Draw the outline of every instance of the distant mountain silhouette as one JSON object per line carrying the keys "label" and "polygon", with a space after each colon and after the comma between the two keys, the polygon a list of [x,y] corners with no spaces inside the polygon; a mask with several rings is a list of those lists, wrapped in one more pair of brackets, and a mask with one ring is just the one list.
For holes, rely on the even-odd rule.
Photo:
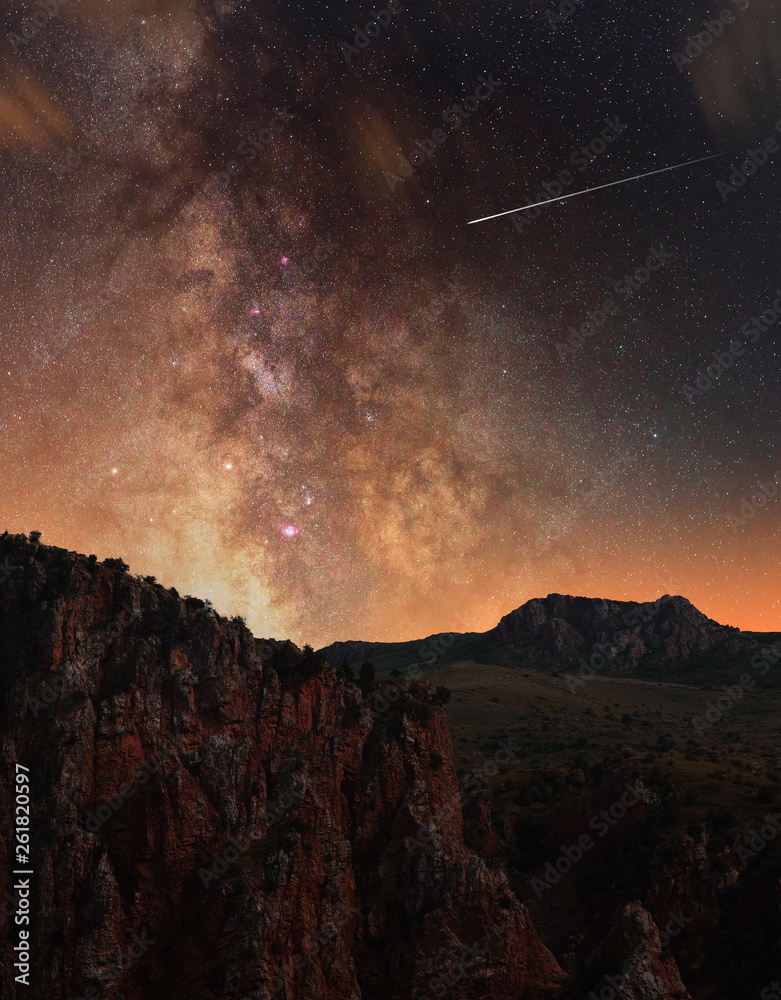
{"label": "distant mountain silhouette", "polygon": [[419,640],[396,643],[353,641],[336,642],[320,650],[332,665],[351,664],[368,659],[382,672],[414,663],[425,665],[463,660],[513,667],[530,667],[553,673],[572,668],[583,661],[597,668],[624,672],[640,666],[684,661],[713,650],[728,656],[757,646],[757,642],[734,627],[721,624],[707,617],[684,597],[666,595],[653,602],[639,603],[553,594],[529,601],[503,617],[495,627],[483,633],[442,633]]}

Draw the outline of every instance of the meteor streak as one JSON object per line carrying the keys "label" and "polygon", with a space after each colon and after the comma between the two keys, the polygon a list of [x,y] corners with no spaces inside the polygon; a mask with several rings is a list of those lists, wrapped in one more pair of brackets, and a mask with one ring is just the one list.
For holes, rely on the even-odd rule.
{"label": "meteor streak", "polygon": [[468,224],[474,224],[533,208],[574,197],[609,187],[626,183],[642,178],[669,171],[726,155],[725,153],[709,156],[645,173],[628,178],[601,185],[578,192],[559,196],[533,204],[522,206],[517,209],[507,211],[470,221]]}

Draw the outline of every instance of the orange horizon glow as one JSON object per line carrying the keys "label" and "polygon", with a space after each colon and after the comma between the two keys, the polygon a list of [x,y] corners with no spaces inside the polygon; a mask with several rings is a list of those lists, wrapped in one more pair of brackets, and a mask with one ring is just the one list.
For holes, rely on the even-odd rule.
{"label": "orange horizon glow", "polygon": [[[529,581],[523,589],[509,578],[507,565],[497,574],[493,583],[485,578],[485,570],[468,584],[455,582],[448,593],[432,592],[428,595],[416,592],[411,584],[407,595],[407,617],[399,621],[398,606],[388,607],[389,593],[367,597],[363,619],[374,618],[375,627],[360,628],[361,614],[346,619],[343,628],[321,622],[307,615],[305,607],[292,595],[288,603],[273,599],[267,588],[262,602],[252,595],[264,588],[250,577],[242,577],[242,567],[249,566],[242,553],[208,550],[223,565],[220,572],[211,571],[201,555],[191,561],[186,551],[154,550],[138,543],[134,546],[128,536],[124,544],[100,541],[94,536],[102,534],[83,526],[70,532],[45,527],[53,518],[5,519],[9,533],[43,532],[41,542],[85,554],[95,553],[100,560],[118,555],[130,565],[130,572],[138,576],[154,575],[163,586],[212,600],[217,611],[226,616],[241,615],[255,636],[291,639],[301,646],[306,641],[317,648],[338,640],[362,640],[371,642],[405,642],[444,632],[487,632],[504,616],[534,598],[556,593],[616,601],[652,602],[665,594],[683,595],[702,613],[723,625],[731,625],[748,632],[781,632],[780,602],[771,600],[781,581],[777,567],[768,566],[766,575],[753,573],[747,566],[733,570],[735,590],[742,593],[715,593],[711,580],[701,578],[708,561],[702,556],[693,567],[672,576],[663,572],[634,573],[629,580],[608,563],[590,573],[560,567],[558,577],[554,569],[546,566],[546,552],[529,564]],[[555,565],[564,562],[560,551],[547,554],[547,562]],[[209,532],[201,525],[203,537]],[[732,567],[740,567],[736,557]]]}

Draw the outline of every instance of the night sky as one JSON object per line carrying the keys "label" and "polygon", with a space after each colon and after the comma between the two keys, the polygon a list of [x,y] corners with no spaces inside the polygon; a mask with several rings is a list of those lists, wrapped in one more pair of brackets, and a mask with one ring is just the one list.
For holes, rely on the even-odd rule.
{"label": "night sky", "polygon": [[[0,530],[41,530],[46,543],[128,561],[132,571],[213,601],[220,612],[244,615],[253,631],[321,645],[337,639],[402,640],[440,631],[484,630],[525,600],[555,592],[640,601],[679,592],[715,619],[747,629],[781,629],[778,475],[781,170],[781,38],[770,0],[737,0],[719,5],[583,0],[557,20],[544,2],[417,0],[387,15],[378,35],[355,38],[372,18],[370,5],[128,0],[46,0],[2,5],[0,140],[2,360],[0,406]],[[721,158],[544,206],[527,226],[509,216],[469,226],[469,221],[547,198],[543,186],[570,170],[566,194],[714,154]],[[727,9],[716,40],[684,63],[687,37]],[[775,136],[780,141],[740,186],[723,187],[751,151]],[[728,362],[711,381],[698,374],[714,363],[713,351]],[[573,339],[596,309],[601,326]]]}

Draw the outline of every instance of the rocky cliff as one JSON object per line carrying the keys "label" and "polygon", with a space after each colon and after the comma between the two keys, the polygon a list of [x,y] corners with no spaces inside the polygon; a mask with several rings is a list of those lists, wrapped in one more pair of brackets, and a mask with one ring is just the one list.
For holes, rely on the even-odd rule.
{"label": "rocky cliff", "polygon": [[[499,869],[493,870],[463,845],[460,801],[444,710],[427,685],[397,681],[383,712],[371,712],[360,688],[314,657],[305,658],[291,643],[257,642],[241,622],[222,619],[206,604],[128,575],[122,562],[82,556],[7,534],[0,541],[0,815],[3,837],[0,847],[0,995],[5,998],[113,1000],[264,1000],[403,1000],[433,996],[503,1000],[555,996],[564,976]],[[31,852],[30,987],[16,982],[11,951],[19,936],[13,917],[12,795],[16,764],[29,769]]]}

